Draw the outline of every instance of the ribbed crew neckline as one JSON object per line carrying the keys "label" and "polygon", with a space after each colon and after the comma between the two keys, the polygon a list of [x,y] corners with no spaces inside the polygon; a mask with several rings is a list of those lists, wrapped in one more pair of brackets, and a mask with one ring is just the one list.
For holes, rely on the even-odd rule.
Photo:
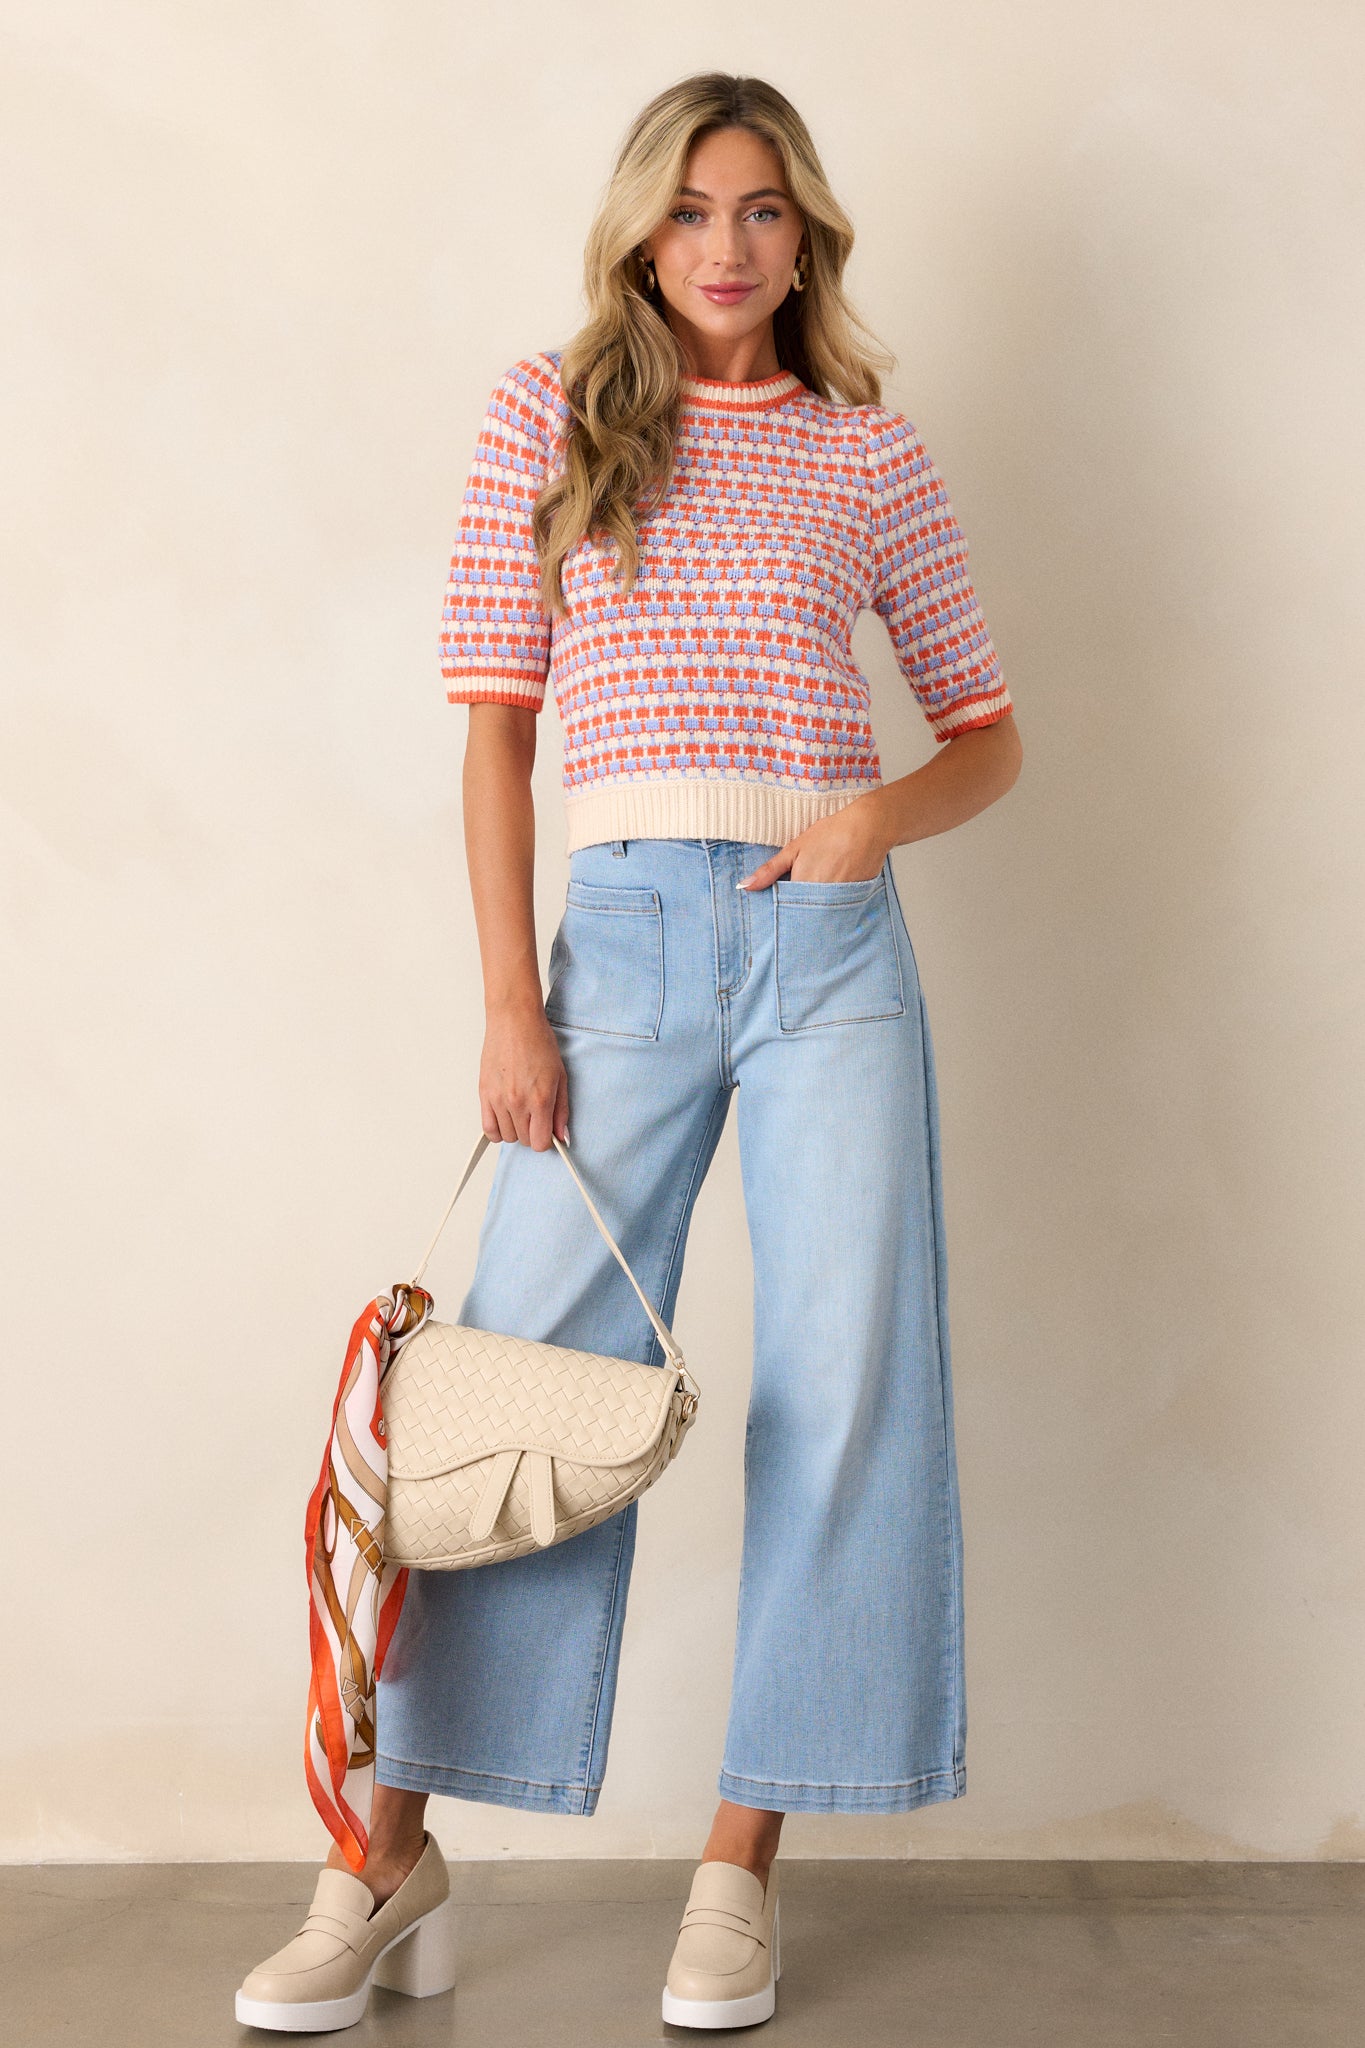
{"label": "ribbed crew neckline", "polygon": [[732,381],[693,377],[683,378],[681,387],[685,402],[730,413],[747,413],[781,402],[803,386],[800,378],[792,370],[784,370],[763,379]]}

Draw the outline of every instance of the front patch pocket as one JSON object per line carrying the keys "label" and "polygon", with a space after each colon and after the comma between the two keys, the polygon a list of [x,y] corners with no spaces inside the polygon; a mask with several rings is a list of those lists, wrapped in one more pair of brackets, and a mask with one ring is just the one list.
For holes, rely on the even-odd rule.
{"label": "front patch pocket", "polygon": [[552,943],[545,1011],[548,1020],[569,1027],[652,1040],[659,1035],[664,993],[662,914],[659,892],[649,887],[595,884],[569,879],[564,912]]}
{"label": "front patch pocket", "polygon": [[869,879],[830,883],[795,881],[788,877],[775,880],[775,971],[779,1029],[788,1032],[904,1015],[904,986],[884,873]]}

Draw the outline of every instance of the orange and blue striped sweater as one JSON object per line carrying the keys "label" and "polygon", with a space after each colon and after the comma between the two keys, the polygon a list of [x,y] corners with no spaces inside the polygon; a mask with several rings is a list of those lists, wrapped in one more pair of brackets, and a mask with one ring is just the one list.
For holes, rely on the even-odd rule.
{"label": "orange and blue striped sweater", "polygon": [[749,382],[685,379],[674,475],[661,505],[640,524],[640,574],[628,599],[619,595],[615,549],[580,541],[562,564],[566,613],[553,619],[542,605],[530,518],[537,495],[555,469],[568,410],[559,378],[559,349],[517,361],[496,383],[468,474],[447,581],[439,646],[447,700],[543,707],[549,677],[562,727],[567,851],[611,838],[671,836],[729,838],[776,845],[882,782],[867,681],[850,652],[854,620],[869,607],[885,620],[898,663],[939,741],[1002,718],[1013,705],[967,566],[967,546],[938,470],[909,419],[880,405],[840,406],[814,393],[790,370]]}

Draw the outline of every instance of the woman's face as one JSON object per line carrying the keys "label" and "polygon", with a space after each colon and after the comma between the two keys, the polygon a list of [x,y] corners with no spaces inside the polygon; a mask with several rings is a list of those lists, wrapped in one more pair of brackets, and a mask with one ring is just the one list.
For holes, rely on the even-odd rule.
{"label": "woman's face", "polygon": [[778,369],[771,333],[772,315],[790,291],[797,254],[806,246],[803,220],[789,194],[780,158],[770,144],[747,129],[731,126],[703,136],[690,150],[681,186],[670,211],[641,245],[642,254],[652,259],[671,327],[692,359],[697,375],[740,378],[765,375]]}

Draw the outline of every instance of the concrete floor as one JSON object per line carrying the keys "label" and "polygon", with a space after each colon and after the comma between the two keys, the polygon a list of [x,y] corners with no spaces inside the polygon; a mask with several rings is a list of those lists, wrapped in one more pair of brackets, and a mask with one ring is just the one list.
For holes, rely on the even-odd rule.
{"label": "concrete floor", "polygon": [[[783,1967],[775,2019],[744,2034],[755,2042],[865,2048],[1157,2048],[1356,2048],[1365,2041],[1365,1864],[783,1861]],[[44,1866],[0,1868],[0,2040],[13,2048],[240,2048],[281,2038],[236,2025],[232,1995],[245,1972],[294,1933],[312,1896],[316,1864]],[[463,1976],[453,1993],[419,2002],[376,1989],[363,2022],[335,2038],[364,2047],[478,2043],[478,2048],[633,2048],[709,2037],[661,2023],[659,1996],[694,1862],[497,1862],[451,1863],[452,1890],[464,1909]]]}

